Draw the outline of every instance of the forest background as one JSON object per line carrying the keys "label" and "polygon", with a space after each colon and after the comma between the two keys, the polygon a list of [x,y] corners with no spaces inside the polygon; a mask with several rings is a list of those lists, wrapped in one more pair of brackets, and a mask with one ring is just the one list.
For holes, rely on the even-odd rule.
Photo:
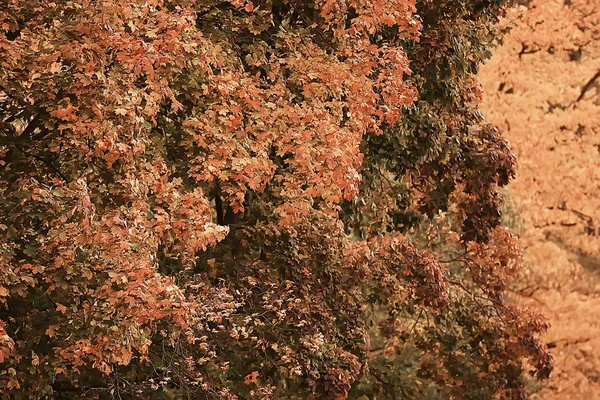
{"label": "forest background", "polygon": [[532,0],[511,11],[504,23],[516,21],[516,27],[504,40],[504,45],[494,50],[494,57],[482,70],[479,76],[485,87],[484,112],[508,140],[519,160],[517,178],[509,187],[514,227],[519,231],[520,243],[524,248],[527,272],[515,287],[521,301],[543,311],[553,325],[546,337],[555,358],[555,369],[544,389],[536,397],[540,399],[600,399],[600,357],[596,349],[600,348],[600,231],[600,111],[599,80],[592,80],[600,70],[600,2],[596,0]]}

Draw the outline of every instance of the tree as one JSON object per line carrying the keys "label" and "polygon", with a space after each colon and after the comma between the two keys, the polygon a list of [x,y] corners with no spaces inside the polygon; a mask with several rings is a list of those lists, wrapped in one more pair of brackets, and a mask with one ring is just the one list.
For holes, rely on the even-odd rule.
{"label": "tree", "polygon": [[282,399],[417,396],[481,398],[524,396],[523,358],[529,358],[538,377],[548,376],[551,358],[536,336],[547,327],[539,316],[504,304],[503,293],[519,266],[519,251],[510,232],[499,226],[501,199],[496,189],[513,177],[514,158],[505,142],[477,112],[481,95],[474,74],[500,33],[494,26],[506,5],[504,1],[334,1],[100,0],[2,0],[0,11],[0,303],[0,378],[5,398],[170,398],[186,394],[192,398],[261,398]]}

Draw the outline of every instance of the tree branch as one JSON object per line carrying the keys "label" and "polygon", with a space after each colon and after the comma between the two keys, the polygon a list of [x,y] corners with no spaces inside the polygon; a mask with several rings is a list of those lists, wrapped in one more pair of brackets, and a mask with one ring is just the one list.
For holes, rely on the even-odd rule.
{"label": "tree branch", "polygon": [[594,85],[595,81],[600,78],[600,69],[583,87],[579,96],[575,102],[576,103],[583,99],[587,91],[591,89]]}

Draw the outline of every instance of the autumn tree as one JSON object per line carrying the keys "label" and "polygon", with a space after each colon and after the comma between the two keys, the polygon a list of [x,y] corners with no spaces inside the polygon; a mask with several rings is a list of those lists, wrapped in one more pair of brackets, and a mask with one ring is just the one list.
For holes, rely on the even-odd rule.
{"label": "autumn tree", "polygon": [[536,335],[547,327],[539,316],[506,304],[504,294],[509,280],[518,273],[520,252],[511,233],[500,225],[501,196],[497,192],[514,175],[514,158],[505,142],[477,111],[482,92],[474,76],[501,32],[495,27],[507,1],[380,0],[376,1],[212,0],[0,0],[0,382],[3,398],[171,398],[242,399],[376,398],[459,398],[524,397],[526,358],[535,376],[548,376],[551,359]]}

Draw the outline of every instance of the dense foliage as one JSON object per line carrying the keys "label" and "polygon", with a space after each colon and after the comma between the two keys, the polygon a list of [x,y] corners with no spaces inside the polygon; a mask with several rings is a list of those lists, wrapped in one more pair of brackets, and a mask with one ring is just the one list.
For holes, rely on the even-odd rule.
{"label": "dense foliage", "polygon": [[328,398],[519,398],[525,396],[525,359],[539,378],[549,375],[551,358],[535,335],[547,328],[540,316],[504,304],[504,289],[519,269],[520,255],[513,236],[501,223],[499,188],[514,175],[514,157],[500,135],[483,120],[477,108],[482,94],[474,75],[500,33],[495,27],[506,1],[380,0],[376,1],[212,0],[0,0],[0,382],[3,398],[252,398],[291,399]]}

